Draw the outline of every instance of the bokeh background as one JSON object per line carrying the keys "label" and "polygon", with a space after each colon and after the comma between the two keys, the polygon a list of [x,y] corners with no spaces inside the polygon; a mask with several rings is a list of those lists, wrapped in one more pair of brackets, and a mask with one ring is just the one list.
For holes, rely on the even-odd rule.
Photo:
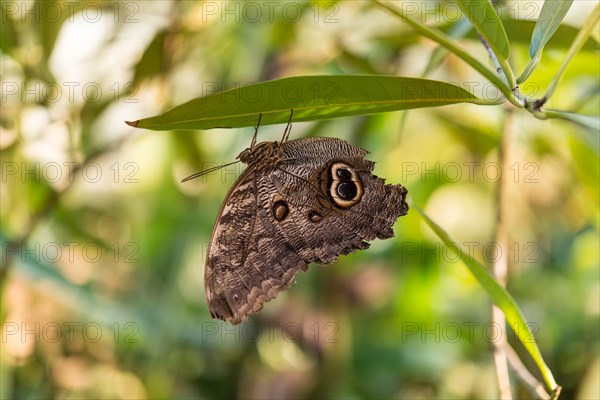
{"label": "bokeh background", "polygon": [[[368,1],[320,2],[80,1],[2,1],[0,62],[2,86],[0,138],[1,155],[2,325],[0,388],[1,398],[413,398],[495,398],[498,394],[491,346],[501,336],[515,342],[509,330],[490,324],[491,301],[464,266],[431,233],[414,210],[397,222],[394,239],[373,242],[371,250],[339,258],[336,264],[299,273],[296,284],[244,324],[232,327],[211,319],[204,300],[203,273],[205,250],[222,200],[240,172],[238,166],[183,184],[179,181],[193,172],[231,160],[249,144],[254,129],[160,132],[136,130],[123,122],[157,114],[189,99],[252,82],[293,75],[370,73],[421,77],[437,46]],[[378,175],[408,187],[411,203],[420,206],[478,260],[488,265],[497,257],[494,240],[501,132],[509,132],[506,224],[510,239],[508,288],[530,321],[541,351],[567,398],[599,398],[599,148],[585,138],[598,134],[564,121],[537,121],[529,114],[495,106],[457,105],[293,125],[292,137],[334,136],[370,150]],[[549,106],[590,115],[599,115],[598,30],[574,59]],[[596,1],[575,1],[559,33],[549,42],[540,65],[523,90],[539,98],[550,82],[578,29]],[[531,32],[541,1],[500,3],[512,47],[511,62],[517,72],[526,66]],[[450,55],[426,77],[457,83],[481,96],[489,86],[460,60]],[[413,4],[426,23],[448,30],[458,21],[457,9],[423,2]],[[471,33],[462,42],[478,59],[488,59],[480,43]],[[284,126],[261,127],[258,140],[279,140]],[[513,374],[514,393],[527,399],[530,394]]]}

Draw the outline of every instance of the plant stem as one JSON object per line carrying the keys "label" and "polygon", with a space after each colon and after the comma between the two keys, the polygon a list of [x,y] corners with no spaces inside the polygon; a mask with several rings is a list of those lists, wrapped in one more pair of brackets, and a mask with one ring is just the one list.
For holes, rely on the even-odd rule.
{"label": "plant stem", "polygon": [[505,354],[509,364],[516,374],[516,376],[520,378],[522,383],[524,383],[528,390],[539,399],[546,400],[550,400],[550,395],[546,391],[542,383],[535,378],[525,366],[513,348],[507,344],[504,349]]}
{"label": "plant stem", "polygon": [[511,89],[513,95],[515,99],[518,103],[520,107],[524,107],[526,103],[523,97],[519,91],[513,74],[512,69],[506,60],[498,57],[489,44],[485,38],[480,34],[478,34],[480,40],[484,46],[495,68],[497,73],[503,78],[505,82]]}
{"label": "plant stem", "polygon": [[[508,274],[508,233],[506,229],[507,191],[509,182],[506,178],[510,175],[509,164],[509,151],[511,139],[511,133],[513,118],[512,113],[510,109],[505,109],[501,144],[499,148],[499,160],[501,167],[501,175],[498,183],[496,195],[496,217],[495,242],[500,250],[500,254],[492,265],[492,273],[496,280],[501,286],[505,287]],[[506,335],[502,335],[494,345],[494,351],[493,353],[500,398],[503,400],[512,400],[512,395],[507,358],[504,350],[508,345]],[[504,315],[500,309],[496,306],[492,304],[492,323],[502,328],[504,332],[506,326],[506,320]]]}
{"label": "plant stem", "polygon": [[517,89],[518,87],[514,74],[511,67],[507,60],[501,59],[503,58],[498,58],[498,61],[503,72],[507,80],[508,85],[513,91]]}

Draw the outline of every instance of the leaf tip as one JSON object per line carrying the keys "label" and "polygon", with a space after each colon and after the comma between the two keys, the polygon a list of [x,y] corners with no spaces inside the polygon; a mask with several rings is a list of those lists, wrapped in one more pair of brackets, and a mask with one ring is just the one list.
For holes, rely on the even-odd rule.
{"label": "leaf tip", "polygon": [[139,120],[134,120],[136,121],[123,121],[128,125],[133,127],[137,127],[139,122]]}

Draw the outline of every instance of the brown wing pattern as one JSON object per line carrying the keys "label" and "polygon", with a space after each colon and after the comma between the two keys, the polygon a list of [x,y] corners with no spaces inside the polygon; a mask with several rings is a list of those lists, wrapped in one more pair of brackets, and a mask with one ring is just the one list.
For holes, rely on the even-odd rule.
{"label": "brown wing pattern", "polygon": [[[378,238],[385,239],[393,236],[392,227],[398,217],[407,214],[408,208],[405,199],[407,192],[402,185],[386,185],[384,180],[372,174],[374,163],[363,158],[368,152],[341,140],[330,138],[315,138],[292,141],[284,144],[284,154],[288,160],[277,169],[269,180],[272,186],[270,190],[275,191],[289,202],[289,217],[277,224],[280,232],[300,256],[307,262],[316,262],[322,264],[334,262],[339,256],[370,247],[366,241]],[[356,170],[365,193],[357,204],[345,209],[338,208],[325,192],[323,182],[331,165],[340,161]],[[316,212],[322,216],[321,220],[315,223],[309,219],[310,212]]]}
{"label": "brown wing pattern", "polygon": [[240,177],[229,193],[223,205],[212,235],[205,266],[205,290],[208,304],[212,316],[236,324],[244,320],[248,314],[258,312],[264,303],[276,297],[279,292],[288,288],[298,270],[306,268],[306,264],[274,229],[268,215],[257,206],[256,175],[248,169]]}
{"label": "brown wing pattern", "polygon": [[[339,139],[323,138],[292,140],[283,144],[283,161],[275,164],[255,162],[243,173],[230,191],[223,205],[212,235],[206,262],[205,277],[206,296],[212,316],[237,324],[261,309],[264,303],[274,298],[291,285],[298,270],[306,270],[310,262],[327,264],[335,261],[338,256],[369,247],[368,240],[393,237],[392,226],[398,217],[407,213],[406,189],[400,185],[386,185],[383,180],[371,174],[375,163],[364,159],[366,151]],[[340,207],[340,198],[331,189],[333,164],[344,165],[352,174],[349,186],[356,185],[350,192],[350,196],[360,189],[361,195],[352,206]]]}

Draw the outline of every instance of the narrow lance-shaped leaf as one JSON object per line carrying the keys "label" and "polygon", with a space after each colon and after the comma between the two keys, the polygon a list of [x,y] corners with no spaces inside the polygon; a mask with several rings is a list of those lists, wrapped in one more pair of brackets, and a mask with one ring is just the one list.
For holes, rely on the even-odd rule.
{"label": "narrow lance-shaped leaf", "polygon": [[178,106],[160,115],[127,123],[132,126],[154,130],[228,128],[252,126],[256,124],[258,115],[262,114],[261,125],[277,124],[287,122],[290,115],[290,110],[294,110],[293,121],[298,122],[426,107],[433,107],[459,103],[498,104],[498,101],[490,101],[479,98],[458,86],[443,82],[423,79],[391,76],[363,75],[351,75],[349,76],[306,76],[285,78],[248,85],[194,99]]}
{"label": "narrow lance-shaped leaf", "polygon": [[464,263],[483,288],[491,298],[494,304],[503,311],[507,322],[531,357],[534,361],[540,372],[549,391],[556,392],[560,390],[550,370],[546,364],[537,345],[533,335],[520,309],[512,297],[491,275],[480,263],[468,255],[464,253],[458,244],[450,239],[447,233],[427,216],[420,208],[413,206],[421,215],[427,224],[452,252],[454,252]]}
{"label": "narrow lance-shaped leaf", "polygon": [[544,4],[534,30],[530,47],[530,57],[533,58],[542,51],[545,45],[555,32],[557,30],[572,4],[573,0],[563,0],[559,1],[545,0]]}
{"label": "narrow lance-shaped leaf", "polygon": [[560,67],[550,84],[544,97],[543,98],[544,102],[548,100],[552,96],[564,73],[568,65],[572,59],[579,51],[582,48],[594,29],[597,29],[597,25],[600,18],[600,4],[598,4],[586,19],[584,22],[571,46]]}
{"label": "narrow lance-shaped leaf", "polygon": [[545,109],[544,112],[544,116],[550,118],[562,119],[572,121],[577,123],[583,127],[588,129],[593,132],[595,132],[597,137],[600,132],[600,119],[596,116],[591,116],[580,114],[557,110]]}
{"label": "narrow lance-shaped leaf", "polygon": [[[513,92],[517,87],[513,71],[508,61],[510,50],[509,44],[506,32],[503,25],[494,8],[489,0],[457,0],[458,4],[478,31],[494,65],[494,68],[501,71],[506,84]],[[514,101],[521,103],[517,96]],[[514,96],[512,94],[509,98]]]}
{"label": "narrow lance-shaped leaf", "polygon": [[[516,44],[525,46],[529,46],[534,32],[537,21],[507,19],[503,19],[502,22],[507,34],[511,47]],[[562,23],[557,29],[551,39],[544,48],[545,51],[550,45],[552,49],[564,50],[568,50],[579,32],[579,29]],[[582,48],[582,51],[590,51],[594,52],[599,51],[598,38],[590,35]],[[465,36],[466,39],[477,40],[477,35],[474,30],[468,32]],[[450,28],[445,26],[442,31],[448,32]],[[460,21],[447,25],[450,26],[460,23]]]}
{"label": "narrow lance-shaped leaf", "polygon": [[539,17],[534,29],[530,45],[530,60],[524,71],[517,80],[517,83],[522,83],[528,78],[540,61],[543,49],[549,40],[557,30],[572,4],[573,0],[564,0],[560,1],[550,0],[546,0],[543,6]]}
{"label": "narrow lance-shaped leaf", "polygon": [[600,154],[600,119],[596,116],[591,116],[556,110],[545,109],[540,118],[547,118],[560,119],[570,121],[579,125],[583,128],[575,130],[576,133],[583,141],[587,145],[598,154]]}
{"label": "narrow lance-shaped leaf", "polygon": [[502,23],[497,14],[494,8],[489,0],[458,0],[457,2],[463,12],[469,19],[478,31],[488,43],[496,55],[503,60],[507,60],[510,53],[510,49],[507,35]]}

